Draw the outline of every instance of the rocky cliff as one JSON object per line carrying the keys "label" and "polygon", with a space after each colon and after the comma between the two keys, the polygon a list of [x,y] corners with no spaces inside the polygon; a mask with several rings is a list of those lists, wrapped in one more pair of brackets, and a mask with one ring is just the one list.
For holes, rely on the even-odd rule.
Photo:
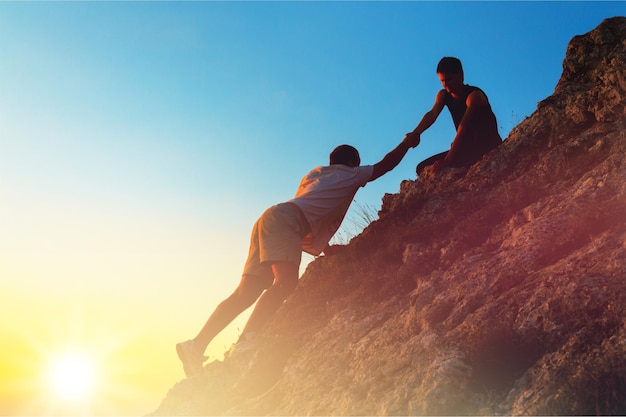
{"label": "rocky cliff", "polygon": [[539,415],[626,414],[626,17],[609,18],[590,33],[573,38],[568,47],[561,76],[553,95],[539,103],[536,111],[513,130],[503,145],[468,170],[449,170],[436,177],[427,172],[415,181],[404,181],[398,194],[385,196],[380,216],[336,256],[319,258],[309,265],[298,288],[261,335],[253,351],[207,365],[202,376],[181,381],[172,388],[154,415],[448,415],[470,414]]}

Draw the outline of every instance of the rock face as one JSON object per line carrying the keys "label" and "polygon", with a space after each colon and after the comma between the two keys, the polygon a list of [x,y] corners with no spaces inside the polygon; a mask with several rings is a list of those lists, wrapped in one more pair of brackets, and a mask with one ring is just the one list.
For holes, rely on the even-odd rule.
{"label": "rock face", "polygon": [[255,350],[205,367],[203,375],[176,383],[154,415],[495,415],[547,415],[626,414],[626,17],[609,18],[588,34],[573,38],[567,49],[562,76],[552,96],[539,103],[537,110],[512,131],[504,144],[468,170],[448,170],[434,177],[429,171],[415,181],[404,181],[398,194],[384,196],[380,219],[372,223],[339,254],[311,262],[298,288],[260,336]]}

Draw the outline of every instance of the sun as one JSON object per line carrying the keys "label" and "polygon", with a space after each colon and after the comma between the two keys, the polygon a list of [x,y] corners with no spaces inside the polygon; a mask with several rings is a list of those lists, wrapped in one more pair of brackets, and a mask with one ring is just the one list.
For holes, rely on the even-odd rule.
{"label": "sun", "polygon": [[[10,415],[82,416],[142,415],[153,401],[153,392],[144,386],[151,384],[143,375],[153,370],[140,363],[146,351],[140,347],[136,327],[132,325],[125,328],[119,323],[93,316],[88,309],[76,307],[50,320],[36,333],[26,327],[18,339],[21,350],[14,356],[15,367],[9,370],[12,376],[10,386],[15,399],[12,404],[16,411]],[[0,391],[0,406],[4,406],[3,397]],[[0,386],[5,382],[0,374]]]}
{"label": "sun", "polygon": [[50,358],[47,373],[47,381],[49,388],[55,397],[64,402],[75,403],[89,401],[97,387],[100,374],[97,361],[93,356],[83,352],[69,351]]}

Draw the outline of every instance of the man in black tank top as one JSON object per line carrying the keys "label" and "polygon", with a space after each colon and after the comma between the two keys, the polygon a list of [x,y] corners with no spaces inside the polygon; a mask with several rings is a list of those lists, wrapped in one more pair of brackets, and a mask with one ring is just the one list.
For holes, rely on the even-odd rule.
{"label": "man in black tank top", "polygon": [[437,172],[446,167],[467,167],[477,162],[487,153],[501,144],[502,140],[498,132],[496,118],[492,110],[486,95],[480,88],[464,84],[464,76],[460,59],[445,56],[439,63],[437,69],[437,74],[444,88],[437,93],[435,103],[432,109],[424,115],[417,127],[408,136],[420,135],[435,122],[444,107],[448,107],[456,129],[456,135],[451,145],[450,150],[434,156],[420,163],[416,169],[418,176],[425,167],[433,165],[433,170]]}

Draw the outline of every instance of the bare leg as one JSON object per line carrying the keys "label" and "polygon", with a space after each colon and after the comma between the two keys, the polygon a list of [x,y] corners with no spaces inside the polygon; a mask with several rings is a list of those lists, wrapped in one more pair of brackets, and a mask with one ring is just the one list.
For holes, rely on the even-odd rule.
{"label": "bare leg", "polygon": [[249,332],[254,332],[258,330],[269,321],[280,307],[289,294],[296,288],[298,282],[299,272],[299,265],[288,262],[278,262],[271,265],[274,276],[274,282],[259,299],[241,335],[243,335]]}
{"label": "bare leg", "polygon": [[199,352],[203,352],[214,337],[240,314],[254,303],[270,284],[271,277],[263,277],[259,276],[243,275],[239,285],[233,293],[226,299],[219,304],[199,333],[194,339],[194,343]]}

